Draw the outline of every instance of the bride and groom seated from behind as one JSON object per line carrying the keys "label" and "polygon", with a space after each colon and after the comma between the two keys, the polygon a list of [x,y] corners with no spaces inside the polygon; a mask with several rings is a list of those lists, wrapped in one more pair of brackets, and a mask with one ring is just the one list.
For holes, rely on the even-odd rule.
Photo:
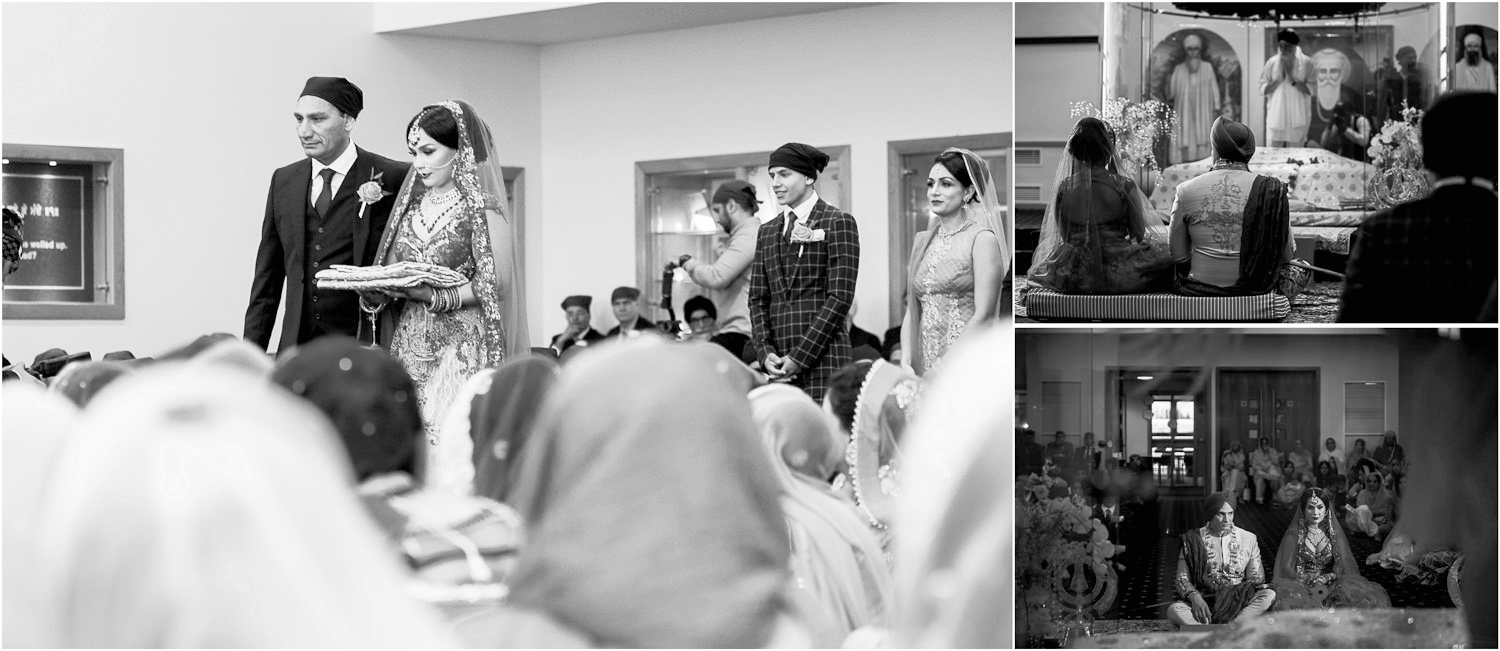
{"label": "bride and groom seated from behind", "polygon": [[1228,492],[1215,493],[1206,500],[1204,511],[1205,526],[1184,533],[1175,582],[1180,599],[1170,605],[1166,618],[1179,626],[1229,623],[1254,618],[1269,610],[1294,610],[1328,608],[1389,608],[1390,600],[1384,589],[1361,576],[1343,530],[1332,511],[1332,495],[1320,488],[1309,488],[1299,498],[1297,511],[1277,550],[1274,572],[1270,582],[1266,581],[1256,535],[1234,525],[1235,505]]}
{"label": "bride and groom seated from behind", "polygon": [[1247,165],[1256,148],[1253,133],[1245,125],[1219,117],[1212,125],[1211,138],[1215,161],[1210,171],[1178,186],[1167,237],[1147,230],[1154,214],[1142,190],[1121,172],[1115,132],[1097,118],[1084,118],[1077,123],[1058,171],[1055,200],[1047,208],[1029,279],[1037,284],[1064,294],[1126,294],[1167,291],[1192,296],[1259,295],[1277,289],[1284,263],[1290,261],[1293,253],[1286,186],[1275,179],[1250,172]]}

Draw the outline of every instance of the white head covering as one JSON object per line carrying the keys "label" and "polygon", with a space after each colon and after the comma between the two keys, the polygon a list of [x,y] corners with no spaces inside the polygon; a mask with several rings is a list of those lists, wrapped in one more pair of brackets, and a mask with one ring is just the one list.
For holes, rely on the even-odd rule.
{"label": "white head covering", "polygon": [[[783,384],[770,384],[750,393],[752,411],[766,453],[782,490],[780,501],[785,514],[791,545],[791,566],[798,588],[813,594],[832,618],[837,644],[855,628],[873,624],[883,625],[892,590],[892,580],[882,547],[853,505],[834,494],[822,477],[830,476],[837,461],[838,447],[831,416],[802,391]],[[816,479],[795,468],[815,468]]]}
{"label": "white head covering", "polygon": [[48,542],[38,563],[44,586],[40,604],[64,647],[297,647],[448,646],[453,644],[436,614],[404,594],[403,572],[355,496],[352,470],[338,439],[321,413],[254,375],[214,367],[167,365],[147,370],[99,397],[74,429],[55,467],[55,485],[39,522],[41,537]]}
{"label": "white head covering", "polygon": [[1012,364],[1007,350],[1009,334],[994,326],[962,343],[934,384],[924,392],[922,410],[915,421],[905,453],[906,477],[897,505],[896,568],[896,601],[893,619],[895,647],[994,648],[1013,645],[1011,629],[1014,589],[1012,574],[1013,539],[1012,520],[1013,490],[1007,478],[1014,462],[1014,447],[1005,441],[1007,401],[994,399],[1013,389]]}
{"label": "white head covering", "polygon": [[34,597],[40,586],[34,565],[42,545],[37,540],[35,522],[58,453],[62,446],[67,431],[78,417],[78,408],[61,395],[29,383],[13,381],[5,384],[3,395],[3,501],[4,568],[3,579],[4,646],[33,648],[55,646],[58,642],[42,628]]}

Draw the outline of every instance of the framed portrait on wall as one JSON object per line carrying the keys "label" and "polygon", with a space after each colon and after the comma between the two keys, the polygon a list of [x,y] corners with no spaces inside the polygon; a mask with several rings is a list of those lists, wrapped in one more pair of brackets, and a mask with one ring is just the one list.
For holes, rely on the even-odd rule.
{"label": "framed portrait on wall", "polygon": [[1496,66],[1497,30],[1489,26],[1468,24],[1454,26],[1451,47],[1454,53],[1448,86],[1453,90],[1475,90],[1495,92],[1497,88]]}
{"label": "framed portrait on wall", "polygon": [[[1380,90],[1377,80],[1377,67],[1382,60],[1394,56],[1394,28],[1388,25],[1362,26],[1325,26],[1297,28],[1301,51],[1313,60],[1315,77],[1312,90],[1310,119],[1305,146],[1329,149],[1358,160],[1367,159],[1362,147],[1342,147],[1339,138],[1343,127],[1356,125],[1361,117],[1373,123],[1381,111]],[[1275,27],[1267,27],[1264,36],[1265,55],[1268,60],[1278,54]]]}
{"label": "framed portrait on wall", "polygon": [[123,150],[115,149],[12,144],[3,144],[3,205],[21,218],[18,268],[4,277],[4,319],[123,319],[125,306],[123,219]]}
{"label": "framed portrait on wall", "polygon": [[1177,130],[1168,149],[1168,161],[1175,163],[1199,160],[1211,154],[1208,139],[1209,129],[1214,119],[1223,116],[1240,122],[1243,118],[1243,67],[1240,55],[1226,39],[1212,30],[1194,28],[1175,30],[1153,46],[1148,64],[1148,98],[1162,101],[1172,106],[1178,117]]}

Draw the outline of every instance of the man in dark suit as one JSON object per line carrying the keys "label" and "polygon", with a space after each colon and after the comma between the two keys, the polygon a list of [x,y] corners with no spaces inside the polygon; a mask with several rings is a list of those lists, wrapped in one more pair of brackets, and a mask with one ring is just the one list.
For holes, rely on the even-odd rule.
{"label": "man in dark suit", "polygon": [[788,382],[806,391],[820,403],[831,375],[850,361],[847,315],[854,298],[859,262],[858,227],[853,217],[822,201],[812,187],[819,173],[824,170],[829,159],[825,153],[802,143],[788,143],[771,154],[769,162],[772,189],[784,209],[781,215],[760,226],[752,269],[750,297],[752,336],[763,367],[773,380]]}
{"label": "man in dark suit", "polygon": [[[343,78],[317,77],[309,78],[294,110],[298,136],[307,158],[274,171],[267,202],[249,304],[245,315],[244,339],[268,349],[285,282],[286,303],[277,353],[327,334],[358,335],[361,316],[357,293],[344,290],[321,290],[316,287],[314,274],[335,264],[367,266],[377,263],[373,258],[394,203],[394,197],[410,166],[361,149],[351,143],[350,134],[364,103],[361,89]],[[359,197],[359,187],[373,183],[381,189],[381,199],[367,205]]]}
{"label": "man in dark suit", "polygon": [[619,323],[607,333],[606,337],[617,337],[624,336],[632,331],[656,331],[657,325],[653,322],[639,315],[639,304],[640,290],[632,287],[619,287],[612,291],[611,300],[612,310]]}
{"label": "man in dark suit", "polygon": [[1495,92],[1454,92],[1438,100],[1420,122],[1424,165],[1434,179],[1429,196],[1387,209],[1364,220],[1354,236],[1338,318],[1342,322],[1404,322],[1453,323],[1484,321],[1494,323],[1494,313],[1487,301],[1493,293],[1497,277],[1497,209],[1496,186],[1497,166],[1492,147],[1497,138]]}
{"label": "man in dark suit", "polygon": [[568,325],[564,332],[553,337],[551,347],[559,357],[566,351],[575,346],[587,346],[594,342],[604,339],[604,335],[591,327],[591,296],[577,295],[568,297],[560,304],[565,312]]}

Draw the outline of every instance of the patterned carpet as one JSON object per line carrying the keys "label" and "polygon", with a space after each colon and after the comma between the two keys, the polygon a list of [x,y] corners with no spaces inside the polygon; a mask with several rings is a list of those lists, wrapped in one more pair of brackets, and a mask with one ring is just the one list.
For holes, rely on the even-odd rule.
{"label": "patterned carpet", "polygon": [[[1175,598],[1174,584],[1179,543],[1178,533],[1201,524],[1198,512],[1202,497],[1181,498],[1165,497],[1160,500],[1159,530],[1163,532],[1154,549],[1144,550],[1137,561],[1121,573],[1120,595],[1115,607],[1104,617],[1112,619],[1158,619],[1164,616],[1165,603]],[[1361,564],[1361,573],[1365,578],[1378,583],[1388,591],[1394,608],[1453,608],[1446,587],[1446,573],[1436,585],[1426,586],[1410,581],[1396,582],[1397,571],[1362,563],[1369,556],[1380,551],[1381,543],[1362,534],[1351,534],[1349,538],[1352,553]],[[1268,579],[1272,571],[1277,547],[1293,516],[1293,510],[1243,503],[1236,513],[1236,525],[1257,535]]]}

